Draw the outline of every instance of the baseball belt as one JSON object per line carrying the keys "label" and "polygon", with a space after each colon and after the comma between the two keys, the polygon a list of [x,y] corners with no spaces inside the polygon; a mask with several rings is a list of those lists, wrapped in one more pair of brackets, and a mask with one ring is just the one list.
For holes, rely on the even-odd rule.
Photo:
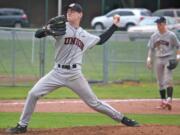
{"label": "baseball belt", "polygon": [[78,66],[76,64],[70,65],[64,65],[58,64],[58,68],[67,69],[69,70],[73,68],[76,68]]}

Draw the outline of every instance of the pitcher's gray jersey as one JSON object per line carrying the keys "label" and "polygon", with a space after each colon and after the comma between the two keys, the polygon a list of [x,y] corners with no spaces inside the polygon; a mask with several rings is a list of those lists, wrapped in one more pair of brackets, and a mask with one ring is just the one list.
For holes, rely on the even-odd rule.
{"label": "pitcher's gray jersey", "polygon": [[56,37],[55,50],[55,62],[61,64],[67,65],[76,64],[82,64],[82,60],[83,54],[87,49],[93,47],[100,39],[99,37],[91,34],[86,31],[81,27],[80,26],[77,30],[68,23],[66,25],[66,35],[65,33],[64,37]]}
{"label": "pitcher's gray jersey", "polygon": [[155,56],[158,57],[172,56],[176,54],[173,53],[175,53],[174,49],[180,49],[180,43],[179,43],[177,38],[175,34],[173,32],[169,31],[165,32],[167,33],[162,34],[158,33],[160,32],[158,31],[154,33],[151,37],[149,41],[148,46],[151,50],[155,52]]}

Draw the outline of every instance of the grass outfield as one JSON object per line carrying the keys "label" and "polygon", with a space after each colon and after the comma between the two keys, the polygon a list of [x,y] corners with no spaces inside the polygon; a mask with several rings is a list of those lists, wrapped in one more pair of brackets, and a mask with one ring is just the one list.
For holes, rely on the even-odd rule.
{"label": "grass outfield", "polygon": [[[146,83],[132,84],[126,83],[124,84],[105,84],[107,85],[97,84],[91,85],[98,98],[107,99],[144,99],[159,98],[159,92],[155,83]],[[30,87],[0,87],[0,99],[25,99],[29,90],[32,88]],[[79,97],[70,90],[66,88],[60,88],[62,89],[58,89],[43,98],[52,99],[76,99]],[[180,93],[179,88],[180,90],[180,85],[177,85],[173,88],[175,88],[174,93],[174,98],[180,98]]]}
{"label": "grass outfield", "polygon": [[[30,125],[29,123],[29,128],[56,128],[69,127],[86,126],[105,125],[115,125],[119,124],[106,116],[98,113],[83,113],[79,114],[69,113],[34,113],[31,120]],[[176,125],[180,126],[180,120],[179,122],[180,116],[180,115],[167,115],[159,115],[155,114],[151,115],[143,115],[135,114],[137,115],[128,114],[127,116],[136,120],[140,123],[143,124],[151,124],[170,125]],[[0,128],[5,128],[15,126],[19,118],[20,114],[21,113],[0,113],[0,117],[1,119],[0,124]]]}
{"label": "grass outfield", "polygon": [[[106,125],[114,125],[118,124],[118,123],[103,115],[99,113],[79,113],[81,114],[73,113],[34,113],[30,123],[30,128],[53,128],[66,127],[83,126]],[[145,84],[139,83],[141,84],[113,84],[103,85],[97,84],[92,86],[95,92],[99,98],[125,99],[142,98],[142,99],[149,98],[159,98],[159,93],[158,93],[156,84],[150,83],[143,83]],[[143,124],[150,124],[173,125],[180,125],[180,115],[174,115],[168,114],[170,115],[144,114],[127,114],[127,115]],[[0,99],[25,99],[30,88],[31,87],[0,87]],[[5,128],[13,126],[17,123],[21,113],[14,113],[0,112],[0,128]],[[73,92],[65,88],[63,88],[53,92],[44,98],[53,99],[68,99],[79,98]],[[174,93],[174,98],[180,98],[180,90],[179,92],[180,87],[178,84]]]}

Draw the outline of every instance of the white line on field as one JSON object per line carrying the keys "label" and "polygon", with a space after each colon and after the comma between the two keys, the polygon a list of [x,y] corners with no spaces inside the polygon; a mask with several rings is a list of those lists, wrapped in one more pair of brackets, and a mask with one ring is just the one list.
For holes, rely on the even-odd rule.
{"label": "white line on field", "polygon": [[[109,103],[113,103],[128,102],[156,102],[161,100],[159,99],[126,99],[122,100],[118,99],[108,99],[104,100],[101,100],[106,102]],[[37,104],[55,104],[53,103],[62,104],[69,104],[69,103],[73,104],[80,103],[85,103],[81,100],[77,100],[79,99],[75,100],[56,100],[48,101],[42,100],[44,101],[38,101]],[[23,105],[25,101],[16,101],[12,102],[14,101],[2,102],[0,100],[0,105]],[[178,99],[173,99],[173,101],[180,101],[180,99],[176,98]]]}

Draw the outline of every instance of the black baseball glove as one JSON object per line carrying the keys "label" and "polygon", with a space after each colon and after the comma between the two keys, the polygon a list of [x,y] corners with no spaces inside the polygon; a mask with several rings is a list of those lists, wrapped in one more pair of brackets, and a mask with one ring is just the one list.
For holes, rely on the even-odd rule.
{"label": "black baseball glove", "polygon": [[65,35],[66,31],[66,20],[64,15],[60,15],[62,16],[59,16],[52,18],[48,21],[48,23],[46,27],[48,35],[56,36],[60,36]]}
{"label": "black baseball glove", "polygon": [[170,70],[172,70],[176,68],[178,64],[178,61],[175,59],[170,59],[169,61],[169,65],[166,67]]}

